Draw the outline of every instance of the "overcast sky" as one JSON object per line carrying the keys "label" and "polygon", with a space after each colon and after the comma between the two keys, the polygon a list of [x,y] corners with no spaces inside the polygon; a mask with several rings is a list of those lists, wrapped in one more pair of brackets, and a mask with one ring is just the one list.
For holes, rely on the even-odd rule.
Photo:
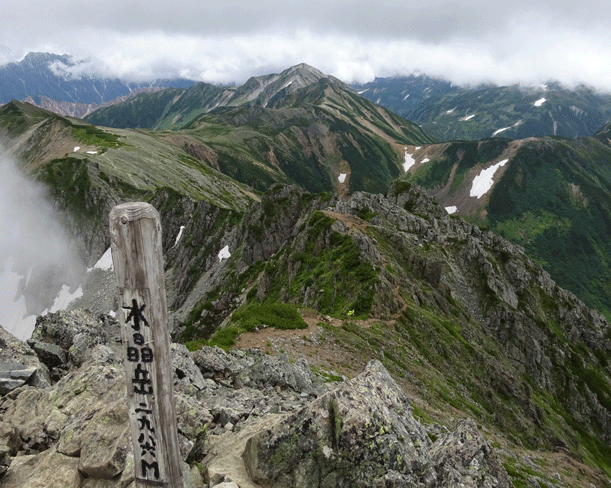
{"label": "overcast sky", "polygon": [[502,84],[521,82],[526,84],[557,80],[568,85],[583,83],[611,92],[611,3],[607,0],[535,0],[489,1],[393,0],[348,2],[344,0],[224,0],[150,0],[137,2],[122,0],[2,0],[0,7],[0,64],[21,60],[27,52],[36,51],[70,54],[85,61],[80,70],[94,70],[100,75],[137,79],[181,76],[209,82],[241,83],[251,76],[281,71],[290,66],[304,62],[348,82],[365,82],[377,77],[409,74],[416,71],[444,78],[459,84],[487,82]]}

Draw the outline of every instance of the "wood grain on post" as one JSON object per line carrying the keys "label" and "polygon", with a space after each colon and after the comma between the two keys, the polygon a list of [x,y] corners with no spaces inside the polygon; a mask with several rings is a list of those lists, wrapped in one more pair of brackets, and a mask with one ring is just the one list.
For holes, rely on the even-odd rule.
{"label": "wood grain on post", "polygon": [[157,210],[147,203],[137,202],[115,206],[110,213],[110,225],[112,256],[118,291],[118,316],[121,326],[125,355],[125,364],[129,410],[129,417],[134,453],[136,488],[159,486],[171,488],[183,488],[182,470],[173,393],[173,375],[170,351],[170,339],[167,327],[167,316],[160,219]]}

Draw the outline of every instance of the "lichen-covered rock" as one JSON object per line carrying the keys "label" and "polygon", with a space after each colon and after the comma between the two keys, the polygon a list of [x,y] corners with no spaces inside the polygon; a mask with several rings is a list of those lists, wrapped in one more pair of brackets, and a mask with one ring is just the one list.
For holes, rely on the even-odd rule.
{"label": "lichen-covered rock", "polygon": [[222,381],[237,388],[246,387],[278,387],[282,389],[290,389],[299,393],[313,393],[315,389],[307,362],[303,358],[291,363],[287,355],[270,356],[257,349],[253,349],[246,351],[234,351],[227,353],[218,347],[210,348],[205,347],[193,354],[194,360],[205,378],[211,378],[217,381]]}
{"label": "lichen-covered rock", "polygon": [[[425,428],[412,415],[408,398],[378,361],[371,361],[364,372],[317,399],[297,412],[272,418],[268,417],[251,424],[234,437],[227,433],[219,439],[204,462],[211,480],[239,480],[240,486],[273,486],[277,488],[320,487],[398,487],[402,486],[441,487],[457,486],[490,487],[510,487],[506,473],[472,422],[460,423],[454,432],[441,437],[434,445],[430,439]],[[246,471],[249,480],[243,479]]]}
{"label": "lichen-covered rock", "polygon": [[38,455],[24,456],[14,458],[9,470],[2,480],[2,488],[44,488],[49,487],[80,488],[84,478],[78,470],[79,459],[63,455],[51,448]]}
{"label": "lichen-covered rock", "polygon": [[[0,326],[0,396],[1,396],[24,384],[27,384],[41,388],[50,386],[50,376],[48,368],[41,362],[36,354],[28,344],[18,339]],[[22,367],[17,367],[14,365],[22,365]]]}
{"label": "lichen-covered rock", "polygon": [[303,410],[289,416],[269,430],[259,433],[248,441],[244,455],[245,462],[254,482],[264,484],[272,484],[277,487],[334,486],[340,487],[373,486],[375,481],[389,471],[404,473],[410,477],[404,480],[415,484],[418,480],[417,473],[427,462],[426,449],[431,443],[424,428],[410,416],[409,401],[378,361],[372,361],[365,372],[318,399]]}
{"label": "lichen-covered rock", "polygon": [[184,345],[172,343],[171,346],[172,364],[174,369],[174,378],[175,382],[184,382],[185,384],[198,390],[202,390],[205,385],[204,377],[192,358],[190,353]]}
{"label": "lichen-covered rock", "polygon": [[43,363],[49,367],[53,378],[56,382],[68,371],[79,367],[90,358],[97,345],[104,345],[111,348],[117,352],[120,350],[120,331],[118,322],[112,317],[108,315],[101,315],[96,319],[88,312],[81,310],[68,311],[61,311],[37,317],[35,328],[28,343]]}
{"label": "lichen-covered rock", "polygon": [[57,433],[55,428],[50,428],[51,432],[46,428],[48,419],[54,419],[52,406],[49,400],[49,392],[29,386],[24,386],[15,390],[5,397],[1,409],[5,413],[1,414],[0,443],[11,447],[11,455],[16,455],[18,451],[23,451],[28,454],[35,453],[50,448],[57,439]]}
{"label": "lichen-covered rock", "polygon": [[478,431],[474,421],[468,420],[459,422],[455,430],[439,439],[432,447],[429,452],[430,458],[429,467],[425,476],[430,475],[428,479],[435,480],[435,486],[470,488],[494,488],[511,487],[508,477],[498,458],[494,455],[491,448]]}

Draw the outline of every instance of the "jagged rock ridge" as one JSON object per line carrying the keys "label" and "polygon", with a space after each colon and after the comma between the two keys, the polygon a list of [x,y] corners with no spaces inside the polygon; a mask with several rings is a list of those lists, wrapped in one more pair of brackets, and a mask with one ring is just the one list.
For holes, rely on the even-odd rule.
{"label": "jagged rock ridge", "polygon": [[[460,422],[454,431],[436,431],[439,438],[433,443],[426,428],[411,415],[410,401],[378,361],[372,361],[361,375],[334,388],[325,387],[309,370],[307,361],[291,364],[285,356],[271,357],[254,350],[229,354],[217,349],[203,349],[191,355],[183,346],[172,345],[181,450],[185,460],[202,462],[207,486],[217,486],[232,482],[242,488],[261,486],[314,486],[331,483],[335,486],[371,486],[376,483],[435,487],[472,480],[475,486],[510,486],[506,473],[473,422]],[[116,325],[108,316],[101,323],[79,312],[75,314],[57,313],[39,321],[33,343],[47,341],[61,349],[79,342],[77,329],[85,321],[92,338],[107,335],[107,344],[79,350],[59,364],[40,354],[55,378],[53,387],[44,389],[26,385],[13,390],[0,402],[0,442],[3,459],[2,485],[10,488],[40,485],[73,488],[97,485],[133,487],[133,462],[127,417],[123,368],[117,360],[121,353]],[[184,465],[186,487],[204,486],[200,474]],[[7,348],[33,356],[35,350],[25,351],[17,342],[8,338]]]}

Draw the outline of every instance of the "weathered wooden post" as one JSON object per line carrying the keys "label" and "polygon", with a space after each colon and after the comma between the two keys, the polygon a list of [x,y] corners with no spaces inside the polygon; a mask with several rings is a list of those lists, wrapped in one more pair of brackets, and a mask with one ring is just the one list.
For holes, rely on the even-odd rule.
{"label": "weathered wooden post", "polygon": [[138,202],[115,206],[110,213],[110,225],[112,256],[118,290],[119,309],[118,313],[126,355],[124,360],[126,375],[130,423],[134,453],[136,488],[159,486],[171,488],[183,488],[182,471],[173,393],[173,376],[170,353],[170,340],[167,325],[167,314],[162,251],[162,237],[159,215],[154,207],[146,203]]}

